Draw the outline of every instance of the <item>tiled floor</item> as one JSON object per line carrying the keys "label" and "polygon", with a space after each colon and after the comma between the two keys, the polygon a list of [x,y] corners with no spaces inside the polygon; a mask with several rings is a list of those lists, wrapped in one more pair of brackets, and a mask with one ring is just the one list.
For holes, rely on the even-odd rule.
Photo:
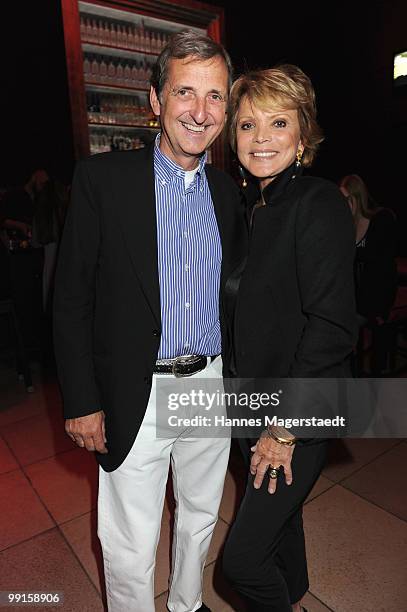
{"label": "tiled floor", "polygon": [[[36,371],[36,392],[28,395],[15,379],[14,373],[3,367],[0,372],[0,590],[63,591],[64,599],[62,606],[42,608],[75,612],[104,610],[103,577],[100,548],[96,533],[97,467],[90,453],[75,447],[64,433],[60,399],[56,383],[52,379],[45,382]],[[407,612],[407,444],[405,440],[351,440],[332,443],[329,462],[307,501],[304,511],[310,579],[310,591],[303,602],[310,612]],[[214,612],[228,612],[242,609],[236,597],[222,579],[219,561],[221,550],[244,486],[244,471],[235,453],[227,477],[218,521],[204,573],[205,601]],[[165,504],[156,570],[156,612],[165,612],[169,562],[171,500]],[[1,610],[15,609],[0,606]]]}

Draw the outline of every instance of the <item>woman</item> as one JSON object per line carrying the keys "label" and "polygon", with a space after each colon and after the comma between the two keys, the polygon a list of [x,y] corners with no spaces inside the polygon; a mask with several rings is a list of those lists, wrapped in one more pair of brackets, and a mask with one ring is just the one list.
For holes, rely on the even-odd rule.
{"label": "woman", "polygon": [[355,225],[356,238],[355,278],[357,312],[368,320],[374,320],[378,317],[383,320],[387,319],[395,298],[397,286],[397,270],[396,263],[397,239],[397,228],[395,214],[389,209],[379,207],[370,196],[363,180],[358,175],[350,175],[344,177],[340,182],[340,189],[345,196],[351,209]]}
{"label": "woman", "polygon": [[[354,252],[354,230],[348,206],[336,186],[322,179],[302,176],[302,166],[310,166],[322,137],[316,118],[314,90],[308,77],[296,66],[283,65],[276,68],[249,73],[239,78],[232,87],[229,116],[231,145],[248,175],[247,197],[251,212],[251,240],[247,262],[227,282],[229,320],[234,342],[234,363],[236,375],[241,378],[268,378],[344,377],[350,374],[349,360],[355,340],[356,328],[352,271]],[[252,448],[249,440],[242,445],[248,458],[253,450],[248,486],[236,520],[225,548],[224,567],[227,576],[245,601],[250,612],[284,612],[301,610],[300,601],[308,587],[308,582],[302,519],[302,505],[322,470],[326,452],[326,441],[318,439],[298,439],[287,429],[269,427]]]}
{"label": "woman", "polygon": [[44,264],[42,280],[43,280],[43,307],[44,313],[48,313],[52,296],[57,254],[68,204],[68,195],[64,186],[55,179],[50,178],[45,184],[37,198],[36,210],[34,215],[32,229],[32,244],[37,247],[41,246],[44,247]]}

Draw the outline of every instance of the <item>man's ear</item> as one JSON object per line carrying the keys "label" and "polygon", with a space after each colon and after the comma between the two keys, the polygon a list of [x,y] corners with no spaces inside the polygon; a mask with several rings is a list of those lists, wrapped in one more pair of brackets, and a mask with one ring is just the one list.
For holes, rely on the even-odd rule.
{"label": "man's ear", "polygon": [[155,88],[152,86],[150,86],[150,101],[151,107],[153,111],[156,116],[160,116],[160,107],[161,107]]}

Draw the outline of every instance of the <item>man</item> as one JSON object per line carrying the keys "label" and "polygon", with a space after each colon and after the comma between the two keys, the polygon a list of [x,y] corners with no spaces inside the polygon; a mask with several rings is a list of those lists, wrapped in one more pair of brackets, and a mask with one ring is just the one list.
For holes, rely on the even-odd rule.
{"label": "man", "polygon": [[[140,151],[110,153],[93,157],[78,164],[73,184],[72,199],[62,242],[56,284],[55,307],[55,332],[56,352],[65,405],[66,431],[78,445],[96,453],[101,467],[99,474],[98,531],[103,549],[109,611],[154,612],[154,564],[170,461],[177,505],[168,607],[171,612],[209,610],[202,602],[202,572],[218,512],[229,453],[229,440],[193,437],[190,431],[174,439],[156,439],[155,428],[156,405],[155,399],[156,378],[176,374],[220,379],[222,367],[227,375],[230,351],[218,293],[232,269],[240,262],[246,239],[238,191],[230,177],[205,164],[205,153],[224,128],[231,69],[230,59],[222,47],[208,38],[188,30],[174,35],[156,62],[150,97],[152,108],[160,118],[161,132],[154,145]],[[175,362],[176,356],[200,355]]]}

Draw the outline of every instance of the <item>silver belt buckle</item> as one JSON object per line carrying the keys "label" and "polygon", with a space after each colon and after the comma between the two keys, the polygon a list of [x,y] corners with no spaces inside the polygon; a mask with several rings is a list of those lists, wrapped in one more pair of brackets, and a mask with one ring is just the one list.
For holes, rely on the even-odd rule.
{"label": "silver belt buckle", "polygon": [[[184,374],[177,371],[177,366],[183,364],[187,365],[191,365],[195,362],[199,361],[202,356],[190,355],[182,355],[184,356],[179,356],[175,358],[172,367],[172,372],[175,377],[183,377],[190,376],[193,374]],[[201,370],[197,370],[194,374],[198,372]]]}

